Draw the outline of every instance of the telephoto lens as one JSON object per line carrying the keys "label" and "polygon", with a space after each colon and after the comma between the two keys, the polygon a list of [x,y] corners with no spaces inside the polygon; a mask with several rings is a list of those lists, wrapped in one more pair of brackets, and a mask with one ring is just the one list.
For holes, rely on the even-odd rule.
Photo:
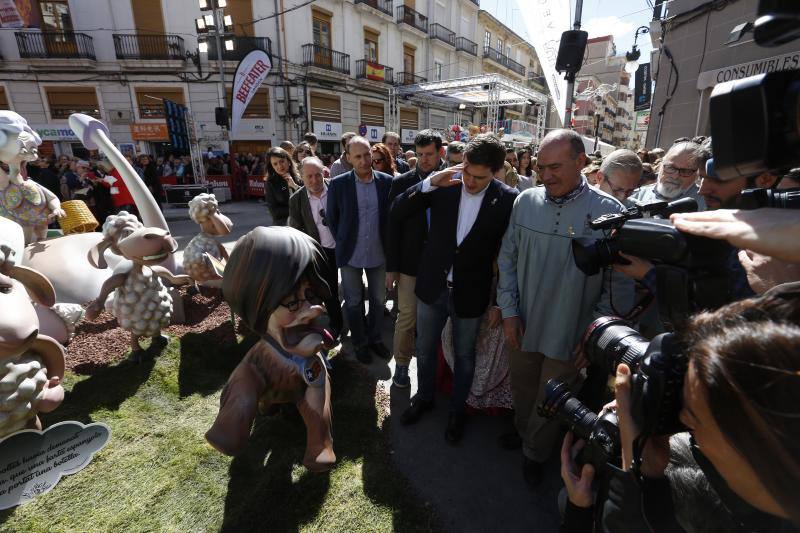
{"label": "telephoto lens", "polygon": [[648,349],[649,341],[630,326],[628,322],[618,317],[601,317],[591,323],[584,335],[583,346],[587,358],[590,362],[603,368],[611,375],[615,375],[617,366],[621,363],[626,363],[633,372]]}
{"label": "telephoto lens", "polygon": [[741,192],[738,208],[748,210],[770,207],[772,208],[791,209],[800,209],[800,189],[796,188],[781,190],[776,190],[761,188],[755,189],[747,189]]}
{"label": "telephoto lens", "polygon": [[612,412],[606,412],[598,416],[577,399],[573,397],[567,385],[559,380],[551,379],[546,385],[544,400],[538,408],[539,415],[546,418],[557,420],[564,425],[578,437],[586,441],[586,445],[576,459],[579,464],[592,464],[598,472],[603,470],[607,462],[619,467],[621,460],[621,450],[617,416]]}

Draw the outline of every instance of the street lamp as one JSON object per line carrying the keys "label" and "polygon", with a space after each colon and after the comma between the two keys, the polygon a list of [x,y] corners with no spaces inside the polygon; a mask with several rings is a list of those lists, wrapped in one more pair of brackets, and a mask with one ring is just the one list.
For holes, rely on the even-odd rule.
{"label": "street lamp", "polygon": [[646,26],[642,26],[636,29],[634,40],[631,51],[626,53],[626,63],[623,70],[630,74],[635,74],[639,64],[638,61],[641,55],[641,53],[637,46],[638,35],[649,33],[650,29]]}
{"label": "street lamp", "polygon": [[[209,53],[209,39],[214,38],[219,70],[220,87],[219,96],[221,104],[217,111],[216,116],[227,115],[226,89],[224,78],[224,52],[232,52],[235,48],[235,44],[233,32],[233,21],[231,15],[224,14],[224,9],[227,5],[227,0],[198,0],[202,16],[195,20],[198,39],[198,53]],[[224,124],[219,124],[227,129],[227,119]],[[218,111],[221,107],[222,112]]]}

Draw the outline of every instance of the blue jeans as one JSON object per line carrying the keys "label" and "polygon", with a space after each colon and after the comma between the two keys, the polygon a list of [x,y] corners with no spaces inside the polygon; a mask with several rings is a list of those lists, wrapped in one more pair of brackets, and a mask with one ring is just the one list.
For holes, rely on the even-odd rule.
{"label": "blue jeans", "polygon": [[474,375],[476,339],[482,317],[470,318],[457,317],[454,307],[451,289],[445,289],[434,303],[428,304],[419,299],[417,303],[417,345],[419,398],[424,401],[432,401],[434,397],[438,362],[438,348],[442,330],[449,316],[453,326],[454,363],[454,376],[450,407],[450,412],[463,413]]}
{"label": "blue jeans", "polygon": [[[359,268],[348,266],[341,267],[342,288],[344,295],[345,309],[352,341],[355,348],[365,347],[369,343],[382,342],[382,324],[384,313],[385,287],[385,264],[372,268]],[[369,305],[366,332],[362,312],[363,283],[362,276],[362,271],[366,272],[369,297]]]}

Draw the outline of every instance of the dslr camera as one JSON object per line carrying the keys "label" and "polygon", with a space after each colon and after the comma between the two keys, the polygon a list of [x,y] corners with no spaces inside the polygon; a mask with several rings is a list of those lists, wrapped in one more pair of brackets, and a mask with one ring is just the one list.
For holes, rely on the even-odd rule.
{"label": "dslr camera", "polygon": [[[625,362],[631,369],[631,402],[632,418],[641,431],[640,438],[672,434],[687,430],[678,418],[682,407],[682,393],[688,360],[682,345],[673,333],[664,333],[648,341],[619,317],[602,317],[592,323],[584,336],[583,347],[589,361],[614,374],[618,365]],[[616,414],[608,412],[596,415],[571,394],[567,386],[558,380],[551,380],[546,384],[545,397],[538,409],[540,416],[557,420],[586,441],[586,445],[576,459],[580,464],[591,463],[599,472],[608,463],[619,467],[621,448]]]}

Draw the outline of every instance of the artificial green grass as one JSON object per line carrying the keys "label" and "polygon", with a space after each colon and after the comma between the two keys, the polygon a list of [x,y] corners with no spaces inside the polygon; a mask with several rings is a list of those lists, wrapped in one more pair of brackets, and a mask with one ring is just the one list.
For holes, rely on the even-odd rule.
{"label": "artificial green grass", "polygon": [[301,418],[293,406],[284,406],[278,415],[257,418],[247,451],[233,460],[217,452],[206,443],[203,436],[218,412],[219,393],[229,374],[254,341],[242,340],[236,344],[221,345],[211,335],[190,333],[172,341],[156,360],[139,364],[119,363],[90,376],[68,375],[65,380],[66,399],[56,411],[42,417],[45,427],[62,420],[106,422],[113,430],[110,442],[83,471],[63,478],[53,490],[20,507],[0,512],[0,531],[50,532],[63,531],[378,531],[429,531],[437,529],[429,508],[420,501],[389,461],[389,445],[375,393],[376,380],[359,366],[344,360],[335,362],[332,373],[335,467],[329,474],[312,474],[301,465],[306,433]]}

